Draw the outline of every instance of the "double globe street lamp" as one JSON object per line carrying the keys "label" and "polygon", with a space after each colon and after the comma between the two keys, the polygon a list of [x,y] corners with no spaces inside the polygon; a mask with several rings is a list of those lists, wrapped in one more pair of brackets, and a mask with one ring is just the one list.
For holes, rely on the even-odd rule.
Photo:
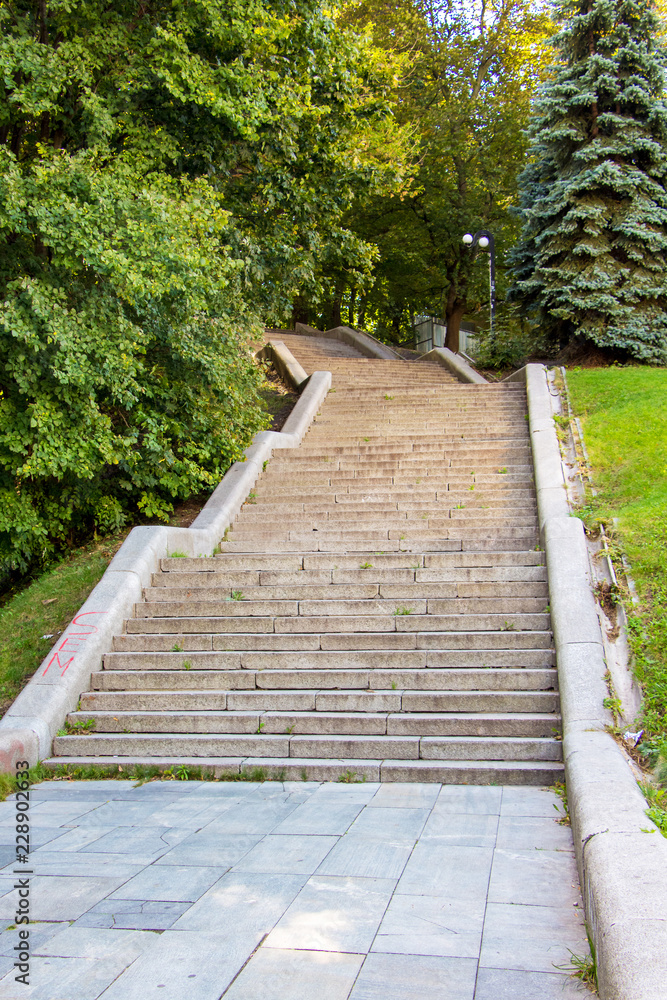
{"label": "double globe street lamp", "polygon": [[493,336],[495,316],[495,241],[491,232],[487,230],[483,229],[478,231],[473,235],[468,233],[463,236],[463,243],[473,251],[477,246],[484,250],[488,249],[489,253],[490,309],[490,334]]}

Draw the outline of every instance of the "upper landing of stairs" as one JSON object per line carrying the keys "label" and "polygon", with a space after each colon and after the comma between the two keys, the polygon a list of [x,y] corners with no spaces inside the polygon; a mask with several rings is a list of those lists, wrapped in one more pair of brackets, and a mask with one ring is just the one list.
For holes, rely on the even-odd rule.
{"label": "upper landing of stairs", "polygon": [[543,554],[539,549],[525,391],[521,384],[468,385],[429,363],[363,359],[352,347],[322,338],[300,337],[276,332],[307,371],[332,370],[333,387],[299,448],[276,450],[214,559],[166,558],[81,701],[80,711],[70,714],[70,727],[94,727],[56,738],[52,764],[67,761],[197,763],[232,772],[262,766],[267,774],[286,777],[548,784],[562,776],[559,707]]}

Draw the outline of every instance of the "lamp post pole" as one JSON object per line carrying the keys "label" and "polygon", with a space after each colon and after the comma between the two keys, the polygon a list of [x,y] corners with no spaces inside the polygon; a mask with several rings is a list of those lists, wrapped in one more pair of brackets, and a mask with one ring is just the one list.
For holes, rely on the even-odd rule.
{"label": "lamp post pole", "polygon": [[480,229],[474,235],[466,233],[463,237],[463,243],[471,249],[475,249],[478,245],[481,249],[488,249],[489,253],[489,273],[490,295],[490,334],[493,336],[495,320],[495,242],[493,234],[489,231],[485,229]]}

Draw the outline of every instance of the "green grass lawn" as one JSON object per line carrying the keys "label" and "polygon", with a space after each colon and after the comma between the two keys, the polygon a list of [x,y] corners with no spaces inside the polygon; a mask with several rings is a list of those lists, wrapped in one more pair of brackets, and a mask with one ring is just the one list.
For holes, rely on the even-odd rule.
{"label": "green grass lawn", "polygon": [[617,538],[629,561],[641,600],[641,607],[633,613],[632,605],[627,601],[637,674],[644,690],[644,705],[641,723],[648,733],[643,746],[652,761],[660,751],[667,756],[667,370],[647,367],[612,367],[603,369],[575,369],[567,372],[572,404],[582,423],[598,496],[589,499],[585,514],[587,521],[599,519],[613,532],[612,518],[618,518]]}
{"label": "green grass lawn", "polygon": [[0,713],[4,713],[55,642],[58,634],[64,630],[99,580],[127,532],[99,539],[79,549],[14,595],[10,595],[0,609]]}

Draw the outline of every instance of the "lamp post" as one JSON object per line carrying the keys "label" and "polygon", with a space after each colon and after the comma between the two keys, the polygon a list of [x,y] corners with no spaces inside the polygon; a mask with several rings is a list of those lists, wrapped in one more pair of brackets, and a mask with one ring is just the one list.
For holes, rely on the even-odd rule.
{"label": "lamp post", "polygon": [[466,233],[463,237],[463,243],[472,250],[477,246],[484,250],[488,249],[489,253],[490,308],[490,332],[493,336],[495,317],[495,241],[491,232],[482,228],[473,235]]}

